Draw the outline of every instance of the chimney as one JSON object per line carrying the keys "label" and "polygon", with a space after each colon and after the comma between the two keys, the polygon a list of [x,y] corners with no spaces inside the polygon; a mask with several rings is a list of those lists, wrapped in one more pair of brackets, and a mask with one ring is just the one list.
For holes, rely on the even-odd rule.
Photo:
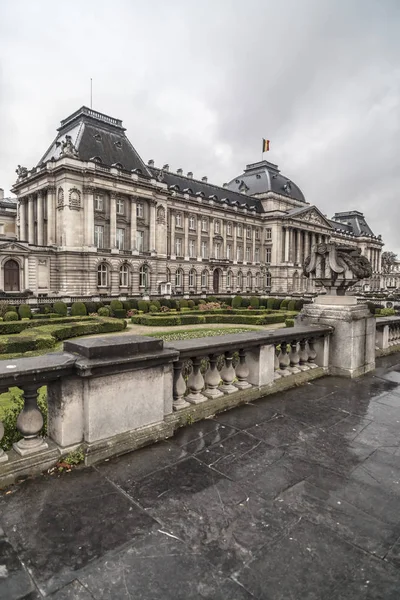
{"label": "chimney", "polygon": [[178,169],[177,170],[177,174],[179,175],[183,175],[183,170],[184,169],[180,168]]}
{"label": "chimney", "polygon": [[223,183],[223,188],[227,188],[228,184],[229,183],[224,182],[226,183]]}
{"label": "chimney", "polygon": [[187,174],[187,178],[192,179],[193,179],[193,172],[188,172]]}
{"label": "chimney", "polygon": [[154,160],[152,159],[151,158],[148,162],[148,166],[150,167],[154,167]]}
{"label": "chimney", "polygon": [[163,171],[164,171],[168,172],[169,170],[169,166],[170,165],[167,164],[163,165]]}
{"label": "chimney", "polygon": [[4,189],[0,188],[0,201],[4,199]]}
{"label": "chimney", "polygon": [[208,180],[207,176],[203,176],[201,181],[204,183],[207,183],[208,181]]}

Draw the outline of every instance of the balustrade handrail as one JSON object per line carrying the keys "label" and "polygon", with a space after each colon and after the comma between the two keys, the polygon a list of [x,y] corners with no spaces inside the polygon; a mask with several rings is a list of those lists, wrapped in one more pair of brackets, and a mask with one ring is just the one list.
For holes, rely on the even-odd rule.
{"label": "balustrade handrail", "polygon": [[393,325],[400,324],[400,316],[389,316],[385,317],[377,317],[376,320],[376,328],[378,329],[382,328],[387,325]]}
{"label": "balustrade handrail", "polygon": [[72,375],[74,367],[77,357],[72,354],[64,352],[58,352],[36,357],[13,359],[0,361],[0,393],[7,391],[9,387],[30,384],[35,384],[39,387],[51,381]]}
{"label": "balustrade handrail", "polygon": [[275,344],[283,342],[299,341],[305,337],[313,337],[318,338],[333,333],[333,326],[296,326],[292,328],[280,329],[268,331],[253,331],[248,333],[230,334],[217,336],[170,342],[164,344],[165,348],[178,350],[180,354],[180,360],[194,356],[203,356],[213,353],[223,353],[231,349],[258,347],[270,344]]}

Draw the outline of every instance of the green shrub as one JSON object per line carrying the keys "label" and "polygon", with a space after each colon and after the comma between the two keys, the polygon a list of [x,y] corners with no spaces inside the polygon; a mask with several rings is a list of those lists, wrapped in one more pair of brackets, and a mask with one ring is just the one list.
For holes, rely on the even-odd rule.
{"label": "green shrub", "polygon": [[380,316],[392,316],[396,315],[396,310],[392,308],[382,308],[380,311]]}
{"label": "green shrub", "polygon": [[125,308],[121,308],[123,309],[114,309],[113,314],[114,317],[120,319],[125,319],[126,317],[127,312]]}
{"label": "green shrub", "polygon": [[282,309],[288,309],[289,299],[285,299],[281,301],[280,306],[279,308]]}
{"label": "green shrub", "polygon": [[188,300],[188,308],[193,309],[194,309],[195,305],[195,302],[192,300]]}
{"label": "green shrub", "polygon": [[170,307],[171,309],[175,309],[175,311],[178,307],[178,302],[175,300],[174,299],[170,299]]}
{"label": "green shrub", "polygon": [[138,310],[139,310],[145,313],[149,312],[149,302],[144,300],[139,300],[138,303]]}
{"label": "green shrub", "polygon": [[138,310],[138,300],[136,299],[131,299],[129,300],[130,304],[130,309],[133,309]]}
{"label": "green shrub", "polygon": [[188,301],[185,299],[183,298],[179,300],[180,309],[181,308],[188,308]]}
{"label": "green shrub", "polygon": [[202,315],[182,314],[180,317],[181,323],[182,325],[197,324],[203,324],[207,321],[206,320],[204,315]]}
{"label": "green shrub", "polygon": [[252,306],[254,308],[258,309],[260,305],[260,299],[258,297],[254,297],[254,296],[250,298],[250,306]]}
{"label": "green shrub", "polygon": [[235,296],[232,300],[232,308],[240,308],[242,305],[242,297],[240,296]]}
{"label": "green shrub", "polygon": [[110,311],[109,307],[103,306],[99,308],[98,311],[97,310],[99,316],[104,317],[109,317],[110,315]]}
{"label": "green shrub", "polygon": [[294,327],[295,323],[294,319],[289,319],[289,318],[285,320],[285,326],[288,327]]}
{"label": "green shrub", "polygon": [[[140,320],[140,324],[151,326],[175,326],[181,324],[181,320],[180,316],[174,315],[176,316],[171,316],[152,316],[142,317]],[[132,317],[132,322],[134,322],[135,317]]]}
{"label": "green shrub", "polygon": [[71,309],[71,313],[70,311],[71,316],[86,316],[87,314],[86,308],[84,303],[82,302],[76,302],[72,304]]}
{"label": "green shrub", "polygon": [[29,318],[29,320],[32,316],[32,314],[30,306],[26,304],[21,304],[18,308],[18,313],[21,319],[24,318]]}
{"label": "green shrub", "polygon": [[[0,443],[0,446],[3,450],[8,451],[12,448],[12,445],[20,440],[22,436],[16,427],[17,418],[24,407],[23,392],[18,388],[10,388],[11,399],[11,404],[4,412],[2,419],[4,427],[4,436]],[[43,418],[43,428],[38,434],[42,436],[47,436],[47,388],[44,386],[39,389],[37,401],[38,407],[42,414]]]}
{"label": "green shrub", "polygon": [[268,299],[266,298],[260,298],[259,300],[259,304],[260,308],[263,307],[267,308],[267,303]]}
{"label": "green shrub", "polygon": [[67,306],[64,302],[60,301],[58,301],[54,303],[53,308],[53,312],[54,312],[61,316],[66,316],[68,311]]}
{"label": "green shrub", "polygon": [[161,307],[161,304],[159,300],[155,299],[156,300],[151,300],[151,304],[152,304],[156,306],[159,311]]}
{"label": "green shrub", "polygon": [[295,305],[295,309],[293,310],[300,311],[301,311],[305,303],[305,301],[301,299],[302,300],[296,300]]}
{"label": "green shrub", "polygon": [[10,308],[7,301],[3,300],[0,300],[0,315],[3,319],[5,315],[5,314],[10,311]]}
{"label": "green shrub", "polygon": [[296,300],[291,300],[288,302],[287,309],[290,311],[295,311],[296,309]]}
{"label": "green shrub", "polygon": [[114,315],[115,310],[120,310],[124,308],[122,303],[120,300],[114,299],[115,300],[111,300],[110,305],[111,314]]}
{"label": "green shrub", "polygon": [[160,305],[163,306],[170,308],[171,308],[171,304],[169,299],[163,298],[161,298],[160,301]]}
{"label": "green shrub", "polygon": [[94,302],[88,301],[90,302],[85,302],[85,305],[87,314],[97,313],[97,307],[95,302]]}
{"label": "green shrub", "polygon": [[261,324],[265,325],[270,324],[272,324],[281,323],[285,321],[287,316],[285,312],[280,314],[272,314],[266,315],[263,317],[261,317]]}
{"label": "green shrub", "polygon": [[154,304],[152,302],[149,307],[149,312],[151,313],[155,313],[159,312],[159,308]]}
{"label": "green shrub", "polygon": [[244,308],[248,308],[250,305],[250,298],[246,297],[243,297],[242,300],[241,307]]}
{"label": "green shrub", "polygon": [[275,303],[276,298],[268,298],[267,301],[267,308],[270,309],[274,309]]}
{"label": "green shrub", "polygon": [[210,296],[206,298],[206,302],[211,302],[213,303],[218,302],[217,298],[214,296]]}
{"label": "green shrub", "polygon": [[10,321],[18,321],[18,316],[17,312],[11,311],[7,311],[9,312],[6,312],[3,318],[5,322]]}

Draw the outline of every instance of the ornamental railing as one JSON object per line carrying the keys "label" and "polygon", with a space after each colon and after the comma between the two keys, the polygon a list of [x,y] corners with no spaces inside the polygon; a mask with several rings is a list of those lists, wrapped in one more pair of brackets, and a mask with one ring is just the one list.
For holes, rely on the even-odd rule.
{"label": "ornamental railing", "polygon": [[396,316],[390,316],[388,317],[380,317],[376,318],[376,348],[377,354],[387,354],[394,351],[397,346],[400,350],[400,317]]}

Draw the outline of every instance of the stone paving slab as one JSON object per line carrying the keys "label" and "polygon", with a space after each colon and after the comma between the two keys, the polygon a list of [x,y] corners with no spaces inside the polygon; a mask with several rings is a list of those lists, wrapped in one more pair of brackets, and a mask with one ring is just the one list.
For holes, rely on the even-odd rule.
{"label": "stone paving slab", "polygon": [[358,380],[326,377],[181,429],[174,438],[92,467],[26,481],[0,492],[0,600],[89,600],[118,599],[309,600],[399,600],[400,589],[400,358],[390,356],[379,359],[376,372]]}

